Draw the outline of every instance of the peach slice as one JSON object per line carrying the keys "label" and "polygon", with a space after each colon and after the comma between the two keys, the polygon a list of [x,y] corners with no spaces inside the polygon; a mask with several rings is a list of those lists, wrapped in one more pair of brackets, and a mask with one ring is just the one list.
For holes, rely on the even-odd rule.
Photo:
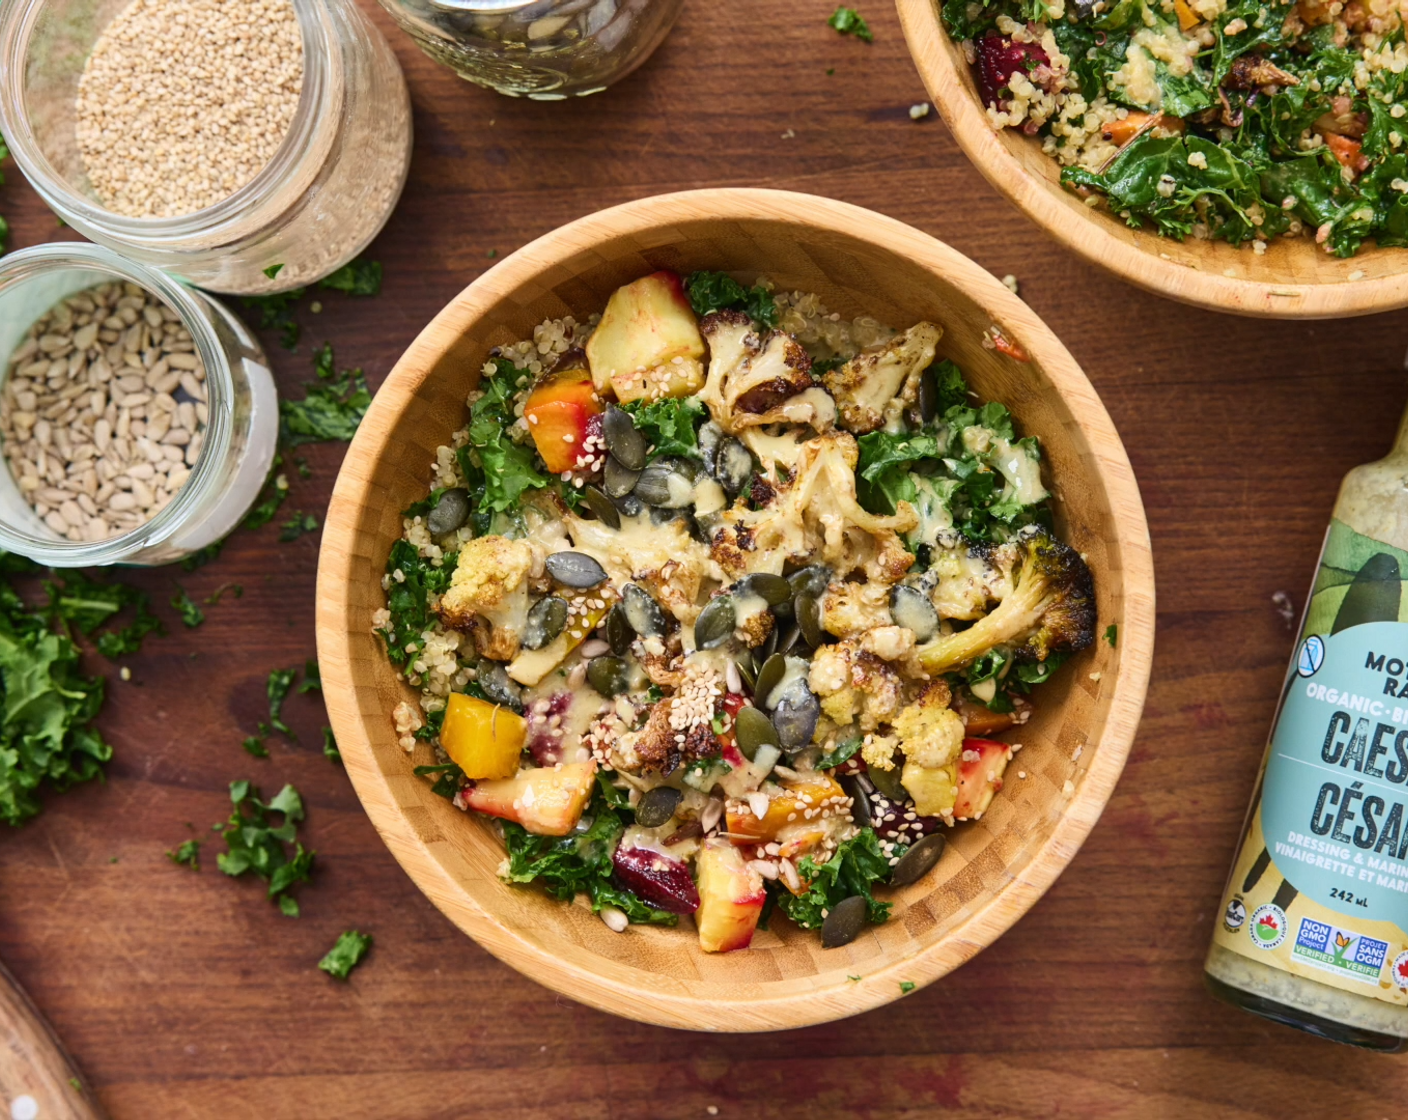
{"label": "peach slice", "polygon": [[464,793],[468,807],[491,816],[512,820],[536,835],[565,836],[575,827],[591,797],[595,783],[595,761],[582,763],[565,763],[552,767],[522,770],[514,778],[479,782]]}
{"label": "peach slice", "polygon": [[747,865],[739,851],[728,841],[715,837],[705,841],[696,860],[700,904],[695,916],[701,948],[706,952],[724,952],[747,947],[750,943],[766,899],[762,877]]}

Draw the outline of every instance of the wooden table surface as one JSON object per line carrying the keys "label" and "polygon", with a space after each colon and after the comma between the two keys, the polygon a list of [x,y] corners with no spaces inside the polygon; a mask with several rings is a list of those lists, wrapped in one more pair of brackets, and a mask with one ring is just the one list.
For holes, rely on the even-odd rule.
{"label": "wooden table surface", "polygon": [[[1194,311],[1131,289],[1060,251],[985,184],[935,117],[914,123],[908,107],[925,99],[890,9],[865,5],[875,44],[840,37],[825,25],[831,3],[691,2],[656,58],[615,89],[582,102],[541,104],[498,97],[435,67],[377,11],[411,83],[416,141],[408,189],[371,255],[385,263],[385,287],[374,301],[324,297],[320,316],[303,309],[305,344],[292,356],[266,338],[285,391],[309,377],[309,347],[328,339],[376,385],[427,319],[492,261],[563,222],[620,201],[681,188],[756,184],[825,194],[881,211],[943,239],[1001,277],[1007,273],[1088,371],[1124,437],[1147,503],[1159,579],[1157,656],[1144,721],[1121,784],[1073,867],[1011,933],[955,974],[884,1009],[847,1021],[792,1033],[720,1037],[653,1029],[583,1008],[507,969],[461,934],[419,894],[380,843],[342,771],[320,754],[321,704],[305,695],[287,705],[299,742],[274,741],[269,761],[248,757],[239,744],[265,713],[265,676],[312,656],[317,535],[279,544],[276,525],[235,534],[218,561],[191,575],[162,569],[133,577],[156,596],[172,630],[131,660],[132,681],[112,679],[100,725],[116,749],[107,780],[51,798],[39,818],[0,837],[0,955],[45,1012],[114,1117],[641,1118],[674,1117],[1125,1117],[1404,1116],[1404,1061],[1331,1046],[1216,1003],[1201,988],[1201,963],[1293,634],[1285,597],[1300,608],[1341,473],[1385,451],[1404,401],[1408,315],[1328,323],[1262,323]],[[259,885],[221,876],[209,842],[199,875],[171,865],[165,851],[228,815],[227,782],[239,776],[303,791],[318,868],[293,922],[264,901]],[[16,248],[65,235],[15,169],[0,196]],[[344,448],[318,444],[285,509],[323,510]],[[372,931],[376,948],[345,986],[314,967],[341,929]],[[197,598],[230,581],[246,589],[188,632],[165,605],[177,578]]]}

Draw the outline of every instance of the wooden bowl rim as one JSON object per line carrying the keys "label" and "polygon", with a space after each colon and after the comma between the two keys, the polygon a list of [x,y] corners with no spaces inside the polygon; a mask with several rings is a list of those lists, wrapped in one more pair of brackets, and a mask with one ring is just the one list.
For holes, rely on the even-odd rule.
{"label": "wooden bowl rim", "polygon": [[1157,247],[1166,240],[1152,230],[1145,233],[1153,249],[1141,249],[1111,234],[1095,214],[1082,214],[1061,203],[1048,182],[1032,174],[1009,151],[990,124],[971,84],[955,69],[948,48],[953,45],[932,0],[895,0],[906,41],[923,83],[958,144],[985,178],[1049,236],[1081,257],[1154,294],[1210,310],[1259,318],[1304,319],[1355,316],[1398,309],[1408,304],[1408,255],[1400,272],[1392,275],[1334,282],[1262,281],[1199,270],[1158,255]]}
{"label": "wooden bowl rim", "polygon": [[[381,838],[421,891],[452,921],[494,955],[539,983],[594,1008],[661,1026],[722,1031],[745,1029],[732,1009],[746,1007],[753,1024],[762,1005],[771,1030],[825,1023],[884,1005],[901,996],[900,980],[923,986],[968,960],[1008,929],[1047,889],[1085,841],[1119,778],[1139,722],[1150,674],[1154,634],[1154,579],[1150,539],[1136,480],[1115,428],[1092,386],[1067,350],[1031,309],[981,267],[938,240],[883,215],[835,200],[780,190],[732,188],[681,192],[642,199],[594,213],[550,232],[509,256],[464,288],[416,338],[383,383],[344,459],[325,520],[317,583],[317,644],[329,717],[353,786]],[[356,707],[349,634],[344,624],[358,514],[369,479],[399,416],[444,351],[443,339],[462,336],[501,296],[565,259],[593,249],[605,239],[696,222],[702,219],[789,224],[851,236],[906,258],[962,289],[1021,343],[1060,393],[1087,442],[1115,519],[1124,584],[1119,673],[1092,766],[1083,774],[1051,833],[1022,869],[943,939],[914,955],[868,970],[864,981],[828,990],[731,1000],[652,995],[643,1001],[636,986],[598,975],[519,937],[461,887],[410,826],[375,758],[369,735]]]}

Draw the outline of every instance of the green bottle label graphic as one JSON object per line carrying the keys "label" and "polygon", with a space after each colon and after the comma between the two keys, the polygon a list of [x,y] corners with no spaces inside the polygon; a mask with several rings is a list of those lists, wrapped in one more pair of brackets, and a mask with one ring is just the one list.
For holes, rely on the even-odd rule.
{"label": "green bottle label graphic", "polygon": [[1328,533],[1293,660],[1288,672],[1244,839],[1223,902],[1224,919],[1214,938],[1223,947],[1283,970],[1391,1002],[1408,1003],[1408,803],[1408,620],[1404,619],[1403,581],[1408,554],[1366,537],[1335,520]]}

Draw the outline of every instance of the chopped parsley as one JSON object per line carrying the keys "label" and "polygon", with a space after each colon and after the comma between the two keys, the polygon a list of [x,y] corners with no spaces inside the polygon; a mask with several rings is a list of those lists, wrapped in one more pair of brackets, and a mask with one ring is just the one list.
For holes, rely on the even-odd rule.
{"label": "chopped parsley", "polygon": [[[302,799],[292,785],[286,785],[267,803],[260,799],[258,789],[248,781],[232,781],[230,788],[233,811],[221,833],[228,850],[218,855],[216,864],[226,874],[236,878],[251,871],[268,884],[267,897],[276,904],[285,916],[299,917],[299,905],[289,892],[296,884],[310,879],[315,852],[305,850],[297,840],[297,826],[305,817]],[[270,813],[282,815],[283,822],[276,826],[270,823]]]}
{"label": "chopped parsley", "polygon": [[187,866],[194,871],[199,871],[198,859],[200,846],[200,841],[193,839],[187,839],[176,848],[165,853],[174,864]]}
{"label": "chopped parsley", "polygon": [[348,930],[340,934],[335,944],[318,963],[319,968],[337,979],[346,980],[353,969],[363,960],[373,943],[372,935],[362,933],[356,930]]}
{"label": "chopped parsley", "polygon": [[796,896],[784,888],[775,894],[778,907],[803,929],[818,929],[824,920],[823,911],[828,911],[850,896],[861,895],[867,900],[868,921],[878,924],[887,920],[892,904],[876,900],[871,892],[874,885],[886,881],[890,874],[889,859],[881,850],[876,832],[867,826],[851,839],[842,843],[828,862],[818,866],[809,855],[799,861],[798,870],[808,889]]}
{"label": "chopped parsley", "polygon": [[715,311],[728,309],[744,311],[757,323],[764,327],[775,328],[779,319],[776,304],[770,291],[761,285],[746,288],[724,272],[699,271],[691,274],[685,279],[685,290],[694,311],[700,317]]}
{"label": "chopped parsley", "polygon": [[310,442],[333,441],[350,442],[371,401],[371,395],[361,368],[336,372],[331,344],[326,343],[314,353],[313,361],[317,380],[305,383],[305,397],[301,400],[280,400],[280,443],[287,448]]}
{"label": "chopped parsley", "polygon": [[205,620],[205,614],[196,603],[192,600],[184,589],[177,585],[176,593],[171,600],[171,605],[177,609],[180,614],[183,624],[188,628],[195,628],[201,625]]}
{"label": "chopped parsley", "polygon": [[852,35],[868,43],[873,42],[873,34],[862,16],[854,9],[842,6],[838,6],[826,23],[842,35]]}

